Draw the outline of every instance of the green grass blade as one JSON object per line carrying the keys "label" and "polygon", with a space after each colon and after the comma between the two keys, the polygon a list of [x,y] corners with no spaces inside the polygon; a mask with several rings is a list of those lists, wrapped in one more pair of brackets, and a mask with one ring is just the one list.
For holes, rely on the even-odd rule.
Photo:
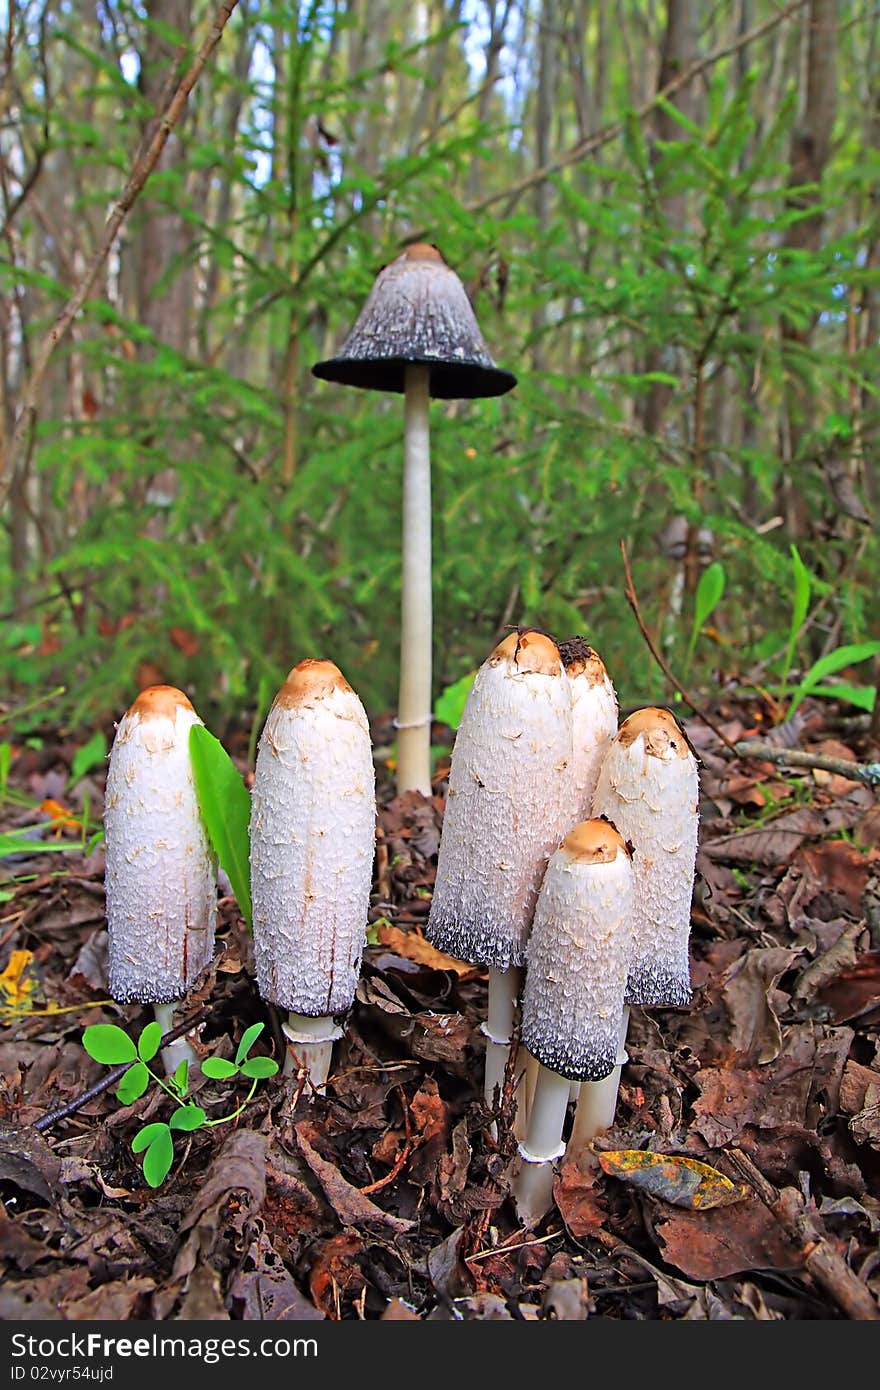
{"label": "green grass blade", "polygon": [[811,589],[811,579],[809,571],[802,561],[796,546],[792,543],[791,550],[794,583],[791,619],[782,680],[783,685],[787,684],[798,638],[809,608]]}

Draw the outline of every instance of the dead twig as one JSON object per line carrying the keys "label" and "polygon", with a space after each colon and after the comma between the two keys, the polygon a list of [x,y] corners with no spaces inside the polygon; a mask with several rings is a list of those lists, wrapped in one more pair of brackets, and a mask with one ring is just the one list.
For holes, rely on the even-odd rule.
{"label": "dead twig", "polygon": [[626,580],[624,595],[634,614],[637,623],[650,652],[663,674],[693,712],[716,734],[719,739],[731,752],[735,751],[735,746],[706,711],[696,703],[672,672],[656,645],[643,619],[633,582],[625,541],[621,538],[620,545]]}
{"label": "dead twig", "polygon": [[806,1269],[816,1283],[828,1294],[847,1317],[856,1320],[880,1320],[880,1308],[868,1289],[826,1238],[816,1217],[805,1208],[801,1194],[792,1187],[778,1192],[743,1152],[730,1148],[727,1153],[735,1167],[769,1209],[786,1235],[801,1251]]}
{"label": "dead twig", "polygon": [[880,762],[861,764],[851,760],[798,750],[789,750],[767,743],[750,739],[738,741],[732,749],[739,757],[799,768],[824,770],[864,784],[871,787],[880,786]]}
{"label": "dead twig", "polygon": [[[77,1112],[91,1100],[102,1094],[117,1082],[134,1065],[134,1061],[115,1066],[99,1081],[64,1106],[43,1116],[33,1124],[33,1128],[41,1132],[47,1130],[59,1121]],[[159,1050],[182,1037],[208,1016],[210,1009],[204,1008],[161,1038]]]}

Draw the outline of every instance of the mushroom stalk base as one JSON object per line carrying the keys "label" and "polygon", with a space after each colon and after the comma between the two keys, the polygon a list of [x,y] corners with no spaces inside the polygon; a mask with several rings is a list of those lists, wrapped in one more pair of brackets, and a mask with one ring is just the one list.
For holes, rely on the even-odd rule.
{"label": "mushroom stalk base", "polygon": [[335,1022],[332,1016],[310,1017],[290,1012],[288,1022],[282,1025],[282,1031],[292,1047],[288,1048],[283,1070],[283,1075],[293,1075],[301,1069],[305,1070],[315,1090],[322,1093],[329,1075],[334,1042],[343,1035],[343,1031]]}
{"label": "mushroom stalk base", "polygon": [[622,1067],[628,1059],[625,1044],[629,1021],[630,1011],[628,1006],[623,1009],[616,1064],[610,1074],[598,1082],[584,1082],[581,1087],[571,1134],[566,1152],[567,1161],[577,1162],[579,1156],[597,1135],[612,1127],[614,1123]]}
{"label": "mushroom stalk base", "polygon": [[[161,1056],[166,1075],[172,1077],[182,1062],[187,1061],[190,1072],[199,1065],[198,1056],[185,1035],[161,1049]],[[153,1005],[155,1019],[159,1024],[163,1035],[174,1029],[174,1014],[178,1001],[172,1001],[167,1003]]]}
{"label": "mushroom stalk base", "polygon": [[[487,1021],[481,1028],[487,1040],[485,1068],[484,1093],[487,1104],[493,1109],[500,1099],[509,1055],[516,1007],[522,987],[523,971],[516,967],[505,971],[489,967]],[[525,1078],[517,1087],[517,1116],[525,1107]],[[497,1127],[492,1125],[493,1137],[497,1137]]]}
{"label": "mushroom stalk base", "polygon": [[431,793],[430,737],[432,702],[432,570],[431,487],[429,429],[430,367],[410,364],[405,370],[405,411],[402,546],[402,582],[400,676],[397,721],[397,791],[418,790],[428,797]]}
{"label": "mushroom stalk base", "polygon": [[540,1065],[528,1125],[527,1138],[518,1146],[521,1162],[513,1183],[513,1195],[520,1220],[527,1226],[535,1225],[551,1207],[554,1175],[553,1163],[565,1152],[562,1135],[567,1110],[570,1080]]}

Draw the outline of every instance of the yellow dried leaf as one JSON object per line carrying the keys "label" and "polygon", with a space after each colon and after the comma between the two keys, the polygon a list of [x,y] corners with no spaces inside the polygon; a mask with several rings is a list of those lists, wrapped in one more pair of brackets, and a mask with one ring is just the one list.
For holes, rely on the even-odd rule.
{"label": "yellow dried leaf", "polygon": [[629,1183],[670,1204],[692,1210],[706,1210],[735,1203],[749,1195],[749,1188],[733,1182],[721,1173],[707,1165],[694,1159],[639,1150],[623,1150],[598,1153],[599,1164],[607,1174]]}
{"label": "yellow dried leaf", "polygon": [[0,975],[0,1014],[7,1022],[35,1011],[35,1005],[42,1002],[44,997],[38,970],[33,953],[27,950],[14,950],[6,967]]}

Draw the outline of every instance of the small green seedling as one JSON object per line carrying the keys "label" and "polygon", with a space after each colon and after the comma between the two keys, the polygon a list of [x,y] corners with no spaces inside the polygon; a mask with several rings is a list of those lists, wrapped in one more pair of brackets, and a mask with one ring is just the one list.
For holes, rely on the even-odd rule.
{"label": "small green seedling", "polygon": [[146,1182],[152,1187],[159,1187],[167,1176],[174,1158],[173,1132],[185,1133],[230,1122],[239,1116],[252,1098],[259,1081],[277,1074],[279,1067],[273,1059],[261,1056],[249,1058],[248,1054],[265,1025],[261,1022],[253,1025],[243,1033],[234,1062],[221,1058],[207,1058],[201,1065],[202,1074],[214,1080],[231,1080],[241,1075],[252,1083],[244,1100],[229,1114],[210,1119],[202,1107],[187,1100],[189,1087],[188,1062],[183,1060],[171,1078],[158,1075],[148,1066],[159,1050],[163,1031],[158,1022],[150,1022],[140,1034],[137,1043],[121,1028],[112,1024],[93,1025],[85,1029],[82,1041],[86,1052],[96,1061],[111,1066],[130,1063],[115,1092],[121,1103],[128,1105],[143,1096],[152,1081],[168,1094],[178,1107],[167,1122],[153,1122],[140,1129],[132,1142],[132,1153],[144,1155],[143,1171]]}

